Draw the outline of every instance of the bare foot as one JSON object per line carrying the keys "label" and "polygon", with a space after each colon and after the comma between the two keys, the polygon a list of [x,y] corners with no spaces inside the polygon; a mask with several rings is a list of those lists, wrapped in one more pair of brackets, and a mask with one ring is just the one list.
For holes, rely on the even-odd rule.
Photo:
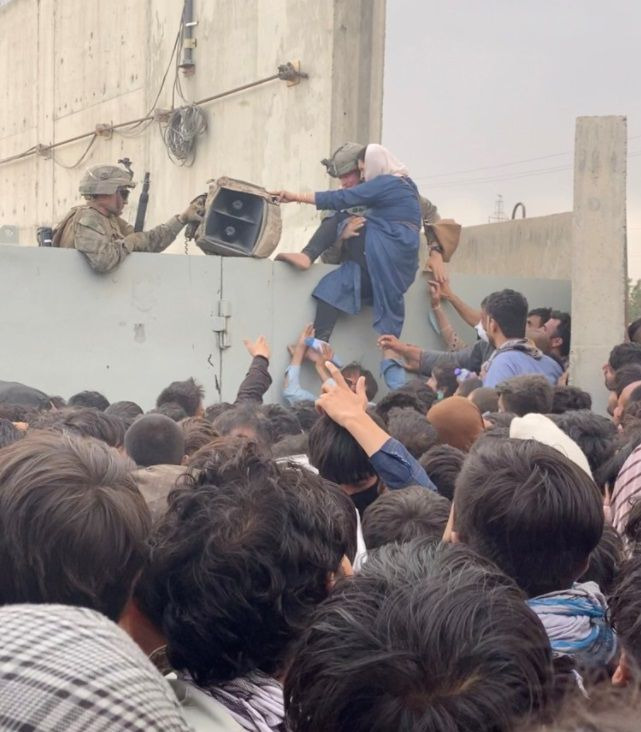
{"label": "bare foot", "polygon": [[276,261],[283,261],[288,263],[300,270],[306,270],[310,268],[311,264],[311,260],[306,254],[289,252],[287,253],[281,253],[276,256]]}

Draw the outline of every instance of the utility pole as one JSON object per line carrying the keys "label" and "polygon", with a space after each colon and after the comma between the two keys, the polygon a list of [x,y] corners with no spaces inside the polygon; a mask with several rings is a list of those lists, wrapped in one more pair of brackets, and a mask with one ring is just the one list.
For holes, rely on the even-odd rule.
{"label": "utility pole", "polygon": [[504,203],[502,194],[498,194],[493,215],[488,218],[488,223],[492,223],[506,221],[506,217],[504,209]]}

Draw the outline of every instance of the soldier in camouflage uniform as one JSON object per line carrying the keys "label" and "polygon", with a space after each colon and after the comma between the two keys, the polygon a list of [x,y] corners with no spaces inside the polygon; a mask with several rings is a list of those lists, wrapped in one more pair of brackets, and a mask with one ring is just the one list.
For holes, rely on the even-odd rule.
{"label": "soldier in camouflage uniform", "polygon": [[198,204],[191,203],[184,212],[171,218],[168,222],[145,232],[134,232],[134,228],[120,216],[127,201],[129,192],[135,185],[132,180],[132,173],[121,167],[112,165],[98,165],[88,169],[80,182],[79,191],[88,203],[73,208],[55,228],[52,246],[77,249],[85,255],[92,269],[100,274],[114,270],[131,252],[160,252],[168,247],[187,223],[201,221]]}

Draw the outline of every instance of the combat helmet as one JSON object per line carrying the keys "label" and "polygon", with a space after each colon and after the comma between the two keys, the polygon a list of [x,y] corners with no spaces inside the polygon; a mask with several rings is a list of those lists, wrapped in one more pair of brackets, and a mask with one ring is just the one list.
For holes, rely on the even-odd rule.
{"label": "combat helmet", "polygon": [[91,167],[86,171],[79,184],[79,192],[83,195],[109,195],[114,193],[120,188],[133,188],[136,184],[132,181],[133,175],[130,171],[116,165],[97,165]]}
{"label": "combat helmet", "polygon": [[323,159],[321,162],[326,168],[329,175],[336,178],[346,174],[358,168],[358,156],[364,150],[366,146],[358,143],[350,142],[346,142],[337,149],[329,159]]}

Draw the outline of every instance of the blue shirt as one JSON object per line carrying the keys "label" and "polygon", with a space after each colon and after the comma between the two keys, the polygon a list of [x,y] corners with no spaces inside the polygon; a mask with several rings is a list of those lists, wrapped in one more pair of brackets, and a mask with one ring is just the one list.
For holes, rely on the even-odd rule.
{"label": "blue shirt", "polygon": [[[382,175],[374,179],[347,189],[315,193],[316,208],[339,211],[358,204],[368,207],[365,229],[365,256],[371,281],[374,317],[373,327],[379,333],[400,336],[404,320],[404,294],[413,282],[418,268],[419,228],[421,222],[418,192],[415,185],[410,179],[389,175]],[[346,261],[338,268],[324,277],[313,292],[313,296],[348,314],[357,314],[361,307],[361,269],[355,261]]]}
{"label": "blue shirt", "polygon": [[436,487],[427,475],[424,469],[399,441],[390,437],[379,450],[370,457],[370,462],[375,471],[384,484],[391,490],[403,488],[413,484],[417,484],[436,492]]}
{"label": "blue shirt", "polygon": [[491,362],[483,383],[484,387],[494,388],[500,383],[516,376],[531,374],[539,374],[545,376],[552,385],[556,385],[563,372],[562,367],[553,359],[544,355],[538,359],[522,351],[509,350],[495,355]]}

